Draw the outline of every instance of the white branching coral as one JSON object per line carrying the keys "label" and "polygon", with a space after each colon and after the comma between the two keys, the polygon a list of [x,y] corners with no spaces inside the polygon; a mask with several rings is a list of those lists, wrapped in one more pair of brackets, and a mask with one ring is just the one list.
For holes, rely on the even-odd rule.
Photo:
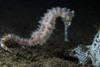
{"label": "white branching coral", "polygon": [[99,32],[95,35],[92,45],[85,46],[87,47],[87,51],[83,52],[85,51],[81,51],[85,49],[82,49],[82,48],[78,46],[77,48],[73,49],[71,53],[70,52],[70,56],[77,57],[79,60],[80,64],[83,64],[88,61],[89,57],[92,61],[93,66],[98,67],[100,67],[100,31],[97,31]]}
{"label": "white branching coral", "polygon": [[88,51],[85,52],[85,50],[84,52],[80,46],[76,47],[78,48],[73,49],[71,53],[70,52],[70,56],[77,57],[79,59],[79,63],[81,64],[85,64],[83,63],[87,62],[88,58],[89,58],[88,55]]}

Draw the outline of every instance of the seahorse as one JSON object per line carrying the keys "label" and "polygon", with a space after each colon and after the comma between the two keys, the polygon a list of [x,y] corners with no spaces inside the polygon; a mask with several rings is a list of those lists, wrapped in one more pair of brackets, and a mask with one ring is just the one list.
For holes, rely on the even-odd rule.
{"label": "seahorse", "polygon": [[45,44],[47,40],[50,36],[55,27],[55,21],[57,17],[61,17],[63,22],[64,22],[65,28],[65,41],[68,41],[67,31],[70,25],[71,25],[72,19],[74,16],[74,10],[70,11],[70,9],[57,7],[55,8],[53,8],[46,11],[48,12],[44,14],[44,18],[43,16],[39,22],[40,24],[37,30],[32,33],[30,38],[22,38],[13,34],[9,34],[2,37],[0,41],[0,44],[1,48],[2,48],[7,51],[11,53],[13,52],[6,46],[6,42],[9,40],[12,40],[19,44],[23,45],[32,46],[39,44],[42,45],[44,42]]}

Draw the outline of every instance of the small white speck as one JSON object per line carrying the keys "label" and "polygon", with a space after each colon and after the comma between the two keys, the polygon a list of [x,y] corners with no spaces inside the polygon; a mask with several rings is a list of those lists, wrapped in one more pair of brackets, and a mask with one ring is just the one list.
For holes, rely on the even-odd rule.
{"label": "small white speck", "polygon": [[4,44],[1,43],[1,47],[4,47]]}
{"label": "small white speck", "polygon": [[5,38],[0,39],[3,40],[5,40]]}
{"label": "small white speck", "polygon": [[10,37],[11,35],[12,34],[7,35]]}

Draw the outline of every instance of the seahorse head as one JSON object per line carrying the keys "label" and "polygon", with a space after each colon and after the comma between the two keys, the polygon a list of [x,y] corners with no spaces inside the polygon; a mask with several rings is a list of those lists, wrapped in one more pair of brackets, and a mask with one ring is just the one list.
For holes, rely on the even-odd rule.
{"label": "seahorse head", "polygon": [[74,17],[74,11],[70,11],[70,9],[64,9],[63,7],[62,12],[62,16],[61,16],[65,26],[65,41],[69,42],[68,41],[68,31],[67,31],[72,22],[72,18]]}
{"label": "seahorse head", "polygon": [[65,24],[65,26],[66,24],[68,28],[70,26],[72,22],[71,23],[73,16],[74,18],[74,11],[72,10],[71,12],[70,9],[66,9],[66,11],[62,13],[62,19]]}

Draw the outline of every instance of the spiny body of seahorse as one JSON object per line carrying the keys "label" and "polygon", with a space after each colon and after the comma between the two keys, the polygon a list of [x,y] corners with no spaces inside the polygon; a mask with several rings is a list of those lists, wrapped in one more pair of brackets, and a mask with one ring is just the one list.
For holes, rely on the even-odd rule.
{"label": "spiny body of seahorse", "polygon": [[39,21],[40,25],[38,29],[34,32],[32,34],[30,38],[29,39],[23,38],[18,37],[20,36],[16,36],[13,34],[9,34],[1,38],[1,42],[0,43],[2,44],[0,44],[2,48],[6,50],[7,51],[11,52],[12,54],[12,52],[5,44],[6,41],[11,40],[12,40],[22,45],[35,46],[33,45],[41,44],[41,45],[46,42],[49,37],[50,36],[52,32],[55,27],[55,22],[56,18],[60,16],[62,19],[65,25],[65,41],[68,41],[67,36],[67,30],[70,25],[71,25],[71,21],[74,15],[74,11],[70,11],[70,9],[63,8],[57,7],[58,8],[53,8],[48,10],[48,12],[44,14],[44,18],[43,16],[42,19]]}

